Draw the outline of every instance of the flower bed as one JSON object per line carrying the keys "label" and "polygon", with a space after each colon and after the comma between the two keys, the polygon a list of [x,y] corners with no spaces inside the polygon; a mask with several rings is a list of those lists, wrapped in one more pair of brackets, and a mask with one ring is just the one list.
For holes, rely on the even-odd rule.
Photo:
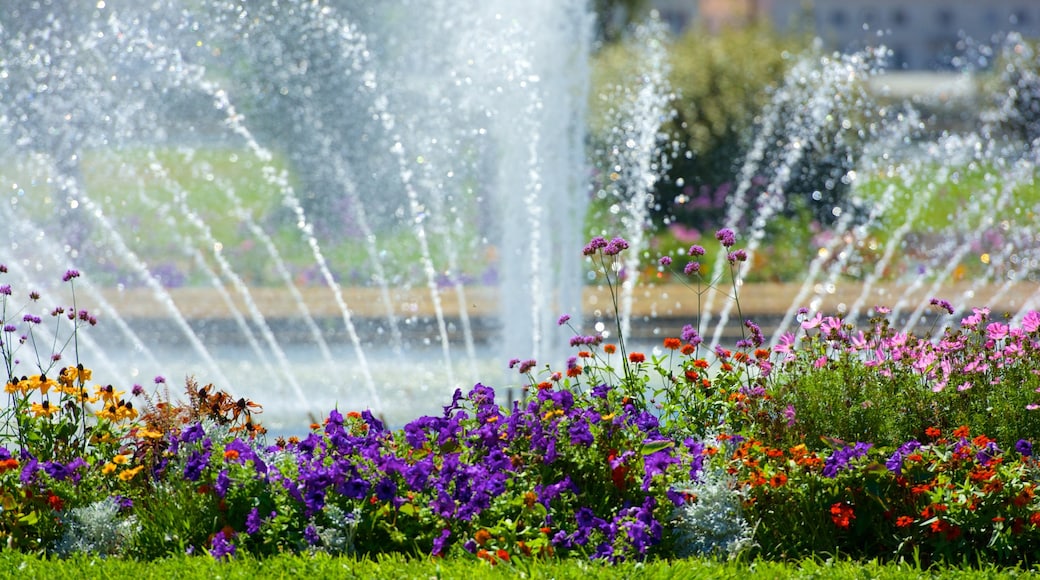
{"label": "flower bed", "polygon": [[[1032,443],[1039,435],[1040,314],[1031,311],[1019,321],[992,320],[987,309],[976,309],[955,328],[924,338],[897,331],[881,307],[862,330],[822,313],[802,313],[799,333],[784,334],[771,349],[758,326],[747,320],[744,337],[731,348],[705,346],[694,323],[663,341],[657,354],[631,351],[619,333],[616,342],[574,331],[575,355],[559,370],[530,360],[510,362],[527,386],[522,398],[505,407],[489,385],[456,392],[441,412],[391,430],[368,411],[332,411],[305,436],[269,441],[256,419],[260,405],[190,381],[180,402],[160,378],[153,392],[92,385],[92,372],[74,359],[78,333],[96,321],[85,311],[54,309],[57,348],[50,358],[32,356],[43,320],[13,311],[10,286],[0,286],[4,327],[0,349],[8,375],[0,457],[0,535],[11,548],[65,555],[82,551],[147,559],[188,552],[223,559],[288,552],[372,555],[389,552],[480,560],[492,565],[526,559],[575,557],[612,560],[699,556],[789,559],[822,553],[917,562],[1030,564],[1040,542],[1040,505]],[[584,250],[616,297],[616,261],[628,244],[596,238]],[[720,287],[721,278],[704,279],[696,261],[705,251],[694,245],[685,264],[675,265],[696,292]],[[733,269],[745,256],[731,231],[716,235]],[[32,376],[18,376],[20,356],[38,368]],[[950,304],[936,298],[936,310],[952,316]]]}

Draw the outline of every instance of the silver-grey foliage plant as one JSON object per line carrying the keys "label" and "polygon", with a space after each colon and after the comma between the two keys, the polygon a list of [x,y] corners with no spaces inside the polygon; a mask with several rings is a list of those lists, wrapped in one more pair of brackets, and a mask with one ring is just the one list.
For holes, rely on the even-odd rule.
{"label": "silver-grey foliage plant", "polygon": [[66,557],[76,553],[81,553],[105,556],[118,554],[121,549],[136,532],[139,527],[134,516],[124,517],[119,516],[120,506],[115,498],[109,497],[85,506],[71,509],[64,513],[61,518],[64,534],[54,547],[55,555]]}
{"label": "silver-grey foliage plant", "polygon": [[741,507],[741,497],[735,479],[721,470],[707,470],[700,473],[698,480],[675,489],[690,498],[682,506],[678,507],[673,515],[673,528],[675,552],[678,557],[706,556],[732,559],[752,545],[754,529],[744,518]]}

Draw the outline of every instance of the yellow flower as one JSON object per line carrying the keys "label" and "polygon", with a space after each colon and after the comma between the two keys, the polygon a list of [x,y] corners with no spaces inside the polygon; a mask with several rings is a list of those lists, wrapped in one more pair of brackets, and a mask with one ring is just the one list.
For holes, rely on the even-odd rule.
{"label": "yellow flower", "polygon": [[141,438],[160,439],[164,436],[162,432],[145,428],[137,430],[137,435]]}
{"label": "yellow flower", "polygon": [[26,392],[27,382],[19,381],[16,377],[13,382],[8,382],[5,387],[5,392],[9,394],[25,394]]}
{"label": "yellow flower", "polygon": [[128,462],[128,458],[126,455],[120,454],[112,457],[112,463],[120,465],[126,464]]}
{"label": "yellow flower", "polygon": [[96,396],[103,400],[106,405],[113,404],[120,400],[121,397],[126,391],[118,391],[111,385],[104,386],[96,385],[95,388],[95,392]]}
{"label": "yellow flower", "polygon": [[[57,382],[43,375],[34,375],[28,378],[27,384],[23,385],[22,388],[26,391],[38,390],[42,395],[46,395],[53,386],[56,390],[59,386]],[[22,381],[24,384],[26,381]]]}
{"label": "yellow flower", "polygon": [[60,411],[60,407],[51,405],[49,401],[46,400],[41,403],[32,403],[30,410],[36,417],[45,416],[50,416]]}
{"label": "yellow flower", "polygon": [[112,462],[107,462],[102,468],[102,473],[107,475],[115,471],[117,468],[116,464]]}
{"label": "yellow flower", "polygon": [[129,481],[135,477],[143,468],[143,464],[131,469],[126,469],[119,473],[119,479],[123,481]]}

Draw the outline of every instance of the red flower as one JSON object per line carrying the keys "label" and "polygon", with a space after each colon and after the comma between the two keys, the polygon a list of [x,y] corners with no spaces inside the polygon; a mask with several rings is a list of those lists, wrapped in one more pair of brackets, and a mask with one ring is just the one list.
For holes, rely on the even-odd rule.
{"label": "red flower", "polygon": [[830,508],[831,519],[838,528],[847,529],[850,527],[851,521],[855,519],[854,511],[852,506],[843,502],[835,502]]}
{"label": "red flower", "polygon": [[928,427],[925,431],[926,436],[933,438],[937,438],[941,435],[941,431],[939,428],[932,426],[934,427]]}
{"label": "red flower", "polygon": [[645,361],[645,354],[638,352],[634,352],[629,354],[628,358],[631,363],[641,363]]}
{"label": "red flower", "polygon": [[915,520],[913,517],[904,515],[897,518],[896,522],[896,526],[900,528],[908,527],[913,524]]}
{"label": "red flower", "polygon": [[52,493],[48,491],[47,502],[53,511],[60,511],[64,508],[64,503],[62,499],[58,496]]}
{"label": "red flower", "polygon": [[671,337],[664,339],[663,344],[664,348],[671,350],[675,350],[680,348],[682,344],[681,340],[677,338]]}

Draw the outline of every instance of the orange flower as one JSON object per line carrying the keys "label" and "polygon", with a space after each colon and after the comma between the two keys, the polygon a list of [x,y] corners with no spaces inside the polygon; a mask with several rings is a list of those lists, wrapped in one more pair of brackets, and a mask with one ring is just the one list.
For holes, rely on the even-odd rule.
{"label": "orange flower", "polygon": [[963,425],[956,428],[953,432],[953,436],[957,438],[965,438],[969,437],[970,430],[968,426]]}
{"label": "orange flower", "polygon": [[695,347],[690,344],[686,344],[682,346],[682,347],[680,352],[684,355],[688,356],[692,355],[695,351]]}
{"label": "orange flower", "polygon": [[10,458],[0,461],[0,473],[13,469],[17,469],[19,464],[17,459],[13,458]]}
{"label": "orange flower", "polygon": [[503,561],[509,561],[510,557],[509,553],[504,549],[498,549],[496,552],[497,557]]}
{"label": "orange flower", "polygon": [[897,518],[895,525],[900,528],[908,527],[914,523],[914,518],[910,516],[905,516],[905,515]]}
{"label": "orange flower", "polygon": [[631,363],[641,363],[645,361],[645,354],[638,352],[634,352],[629,354],[628,358]]}
{"label": "orange flower", "polygon": [[240,454],[237,450],[233,449],[227,449],[224,453],[225,460],[229,461],[233,461],[238,459]]}
{"label": "orange flower", "polygon": [[693,365],[698,368],[703,369],[707,369],[710,365],[707,360],[703,359],[698,359],[693,361]]}
{"label": "orange flower", "polygon": [[567,377],[574,378],[580,376],[583,371],[582,367],[577,365],[567,369]]}
{"label": "orange flower", "polygon": [[492,565],[497,565],[497,560],[491,553],[484,549],[479,549],[476,555],[478,559],[482,559],[488,561]]}
{"label": "orange flower", "polygon": [[664,348],[671,350],[675,350],[680,348],[682,344],[680,339],[672,337],[664,338],[663,344]]}
{"label": "orange flower", "polygon": [[475,533],[474,539],[476,543],[480,546],[484,546],[491,538],[490,534],[487,530],[482,528]]}
{"label": "orange flower", "polygon": [[776,488],[782,486],[786,483],[788,479],[786,475],[782,473],[778,473],[771,477],[769,481],[770,486]]}
{"label": "orange flower", "polygon": [[941,435],[941,431],[939,428],[932,426],[934,427],[928,427],[925,431],[926,436],[933,438],[937,438]]}
{"label": "orange flower", "polygon": [[608,344],[604,346],[604,352],[608,354],[614,354],[616,351],[616,346],[612,344]]}
{"label": "orange flower", "polygon": [[591,358],[592,354],[588,351],[579,351],[577,356],[580,358]]}

